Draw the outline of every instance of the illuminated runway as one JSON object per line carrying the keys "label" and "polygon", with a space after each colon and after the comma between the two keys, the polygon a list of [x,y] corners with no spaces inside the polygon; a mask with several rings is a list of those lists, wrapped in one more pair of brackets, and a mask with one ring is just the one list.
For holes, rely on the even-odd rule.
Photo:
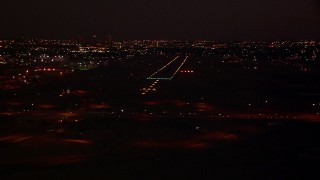
{"label": "illuminated runway", "polygon": [[187,56],[183,59],[179,56],[176,57],[168,63],[154,73],[146,79],[153,80],[172,80],[180,70],[185,63],[189,57]]}

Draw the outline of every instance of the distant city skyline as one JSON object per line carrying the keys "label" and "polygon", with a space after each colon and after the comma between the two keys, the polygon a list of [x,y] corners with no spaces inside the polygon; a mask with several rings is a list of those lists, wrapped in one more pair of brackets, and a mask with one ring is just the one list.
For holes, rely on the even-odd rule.
{"label": "distant city skyline", "polygon": [[138,0],[133,1],[125,0],[118,1],[112,0],[97,0],[93,1],[79,0],[70,0],[66,2],[61,0],[52,1],[46,0],[33,0],[27,1],[14,0],[0,2],[0,39],[14,39],[23,37],[30,38],[67,39],[78,37],[90,38],[94,34],[99,39],[107,39],[110,33],[114,40],[139,39],[194,40],[289,40],[320,39],[320,2],[316,0],[247,0],[243,1],[233,0],[201,0],[197,1],[185,0],[161,0],[152,1]]}

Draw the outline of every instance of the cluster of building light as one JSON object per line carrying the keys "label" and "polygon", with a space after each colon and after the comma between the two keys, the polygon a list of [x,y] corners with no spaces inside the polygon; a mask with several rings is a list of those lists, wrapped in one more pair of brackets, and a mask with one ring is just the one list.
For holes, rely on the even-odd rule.
{"label": "cluster of building light", "polygon": [[29,84],[27,76],[23,75],[21,73],[16,76],[12,76],[12,79],[20,81],[22,83]]}
{"label": "cluster of building light", "polygon": [[106,52],[106,48],[104,47],[88,46],[90,47],[79,47],[79,50],[75,50],[71,52],[87,53],[93,53],[91,52],[98,53],[104,53]]}

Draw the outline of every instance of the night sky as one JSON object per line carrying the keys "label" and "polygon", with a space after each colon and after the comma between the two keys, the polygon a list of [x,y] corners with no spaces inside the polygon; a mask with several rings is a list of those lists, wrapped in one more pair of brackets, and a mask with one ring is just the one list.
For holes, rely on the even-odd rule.
{"label": "night sky", "polygon": [[1,0],[0,5],[0,39],[26,37],[60,39],[70,39],[74,36],[81,37],[89,37],[94,34],[99,38],[106,38],[107,34],[112,34],[113,38],[118,40],[131,39],[170,39],[193,40],[269,40],[320,39],[320,1],[316,0],[198,0],[6,0]]}

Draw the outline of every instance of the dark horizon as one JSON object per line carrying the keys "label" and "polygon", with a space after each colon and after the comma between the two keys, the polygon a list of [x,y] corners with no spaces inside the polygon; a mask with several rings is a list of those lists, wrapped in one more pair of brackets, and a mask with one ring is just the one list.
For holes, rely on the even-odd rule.
{"label": "dark horizon", "polygon": [[[278,41],[282,42],[289,41],[295,42],[293,41],[320,41],[320,37],[316,39],[317,38],[298,39],[300,38],[292,39],[242,39],[158,39],[160,38],[154,39],[137,39],[127,38],[125,39],[120,37],[116,37],[112,36],[112,41],[176,41],[195,42],[199,41],[218,42],[271,42]],[[11,38],[3,37],[5,38],[0,38],[0,40],[8,41],[13,40],[13,41],[26,40],[55,40],[60,41],[58,40],[65,41],[70,41],[74,40],[89,41],[93,39],[92,36],[81,36],[67,38],[67,37],[63,38],[45,37],[27,37],[24,36],[20,37],[15,37]],[[108,41],[107,36],[103,37],[100,37],[102,38],[96,37],[96,41],[101,42]]]}
{"label": "dark horizon", "polygon": [[110,33],[115,40],[153,39],[158,40],[166,39],[169,40],[215,40],[219,41],[240,40],[320,40],[320,24],[319,1],[313,0],[297,0],[293,1],[285,0],[278,1],[274,0],[264,1],[260,1],[248,0],[239,2],[235,0],[221,1],[216,1],[202,0],[197,2],[176,0],[171,2],[167,0],[150,2],[142,0],[132,1],[107,1],[97,0],[93,2],[88,2],[84,0],[77,1],[73,0],[66,2],[59,0],[55,1],[41,0],[25,1],[17,0],[0,2],[1,12],[0,25],[0,39],[15,39],[23,37],[32,38],[59,39],[71,39],[75,36],[80,37],[89,37],[95,35],[99,38],[103,39]]}

